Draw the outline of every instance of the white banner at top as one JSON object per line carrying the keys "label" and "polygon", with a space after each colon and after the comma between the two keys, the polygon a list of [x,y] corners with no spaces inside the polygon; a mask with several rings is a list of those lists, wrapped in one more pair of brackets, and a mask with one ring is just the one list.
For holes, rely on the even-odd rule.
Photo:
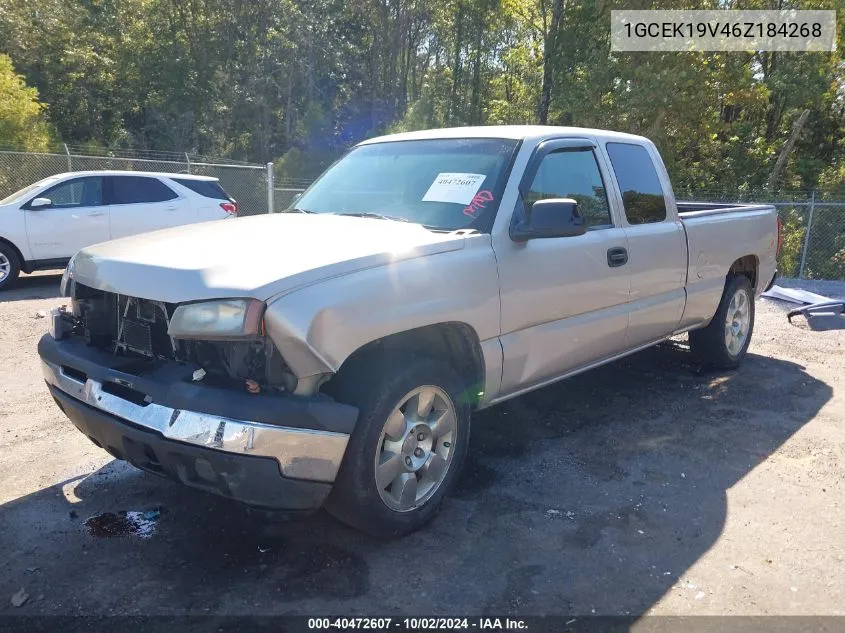
{"label": "white banner at top", "polygon": [[823,52],[836,50],[836,11],[832,10],[611,10],[611,51],[649,52],[684,51],[696,52],[707,51],[766,51]]}

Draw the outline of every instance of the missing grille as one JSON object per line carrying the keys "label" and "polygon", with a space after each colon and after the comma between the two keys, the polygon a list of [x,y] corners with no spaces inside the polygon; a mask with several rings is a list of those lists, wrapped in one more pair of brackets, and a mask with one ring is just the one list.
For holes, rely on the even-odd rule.
{"label": "missing grille", "polygon": [[127,319],[124,319],[122,323],[122,342],[131,350],[148,355],[152,355],[152,338],[150,326]]}

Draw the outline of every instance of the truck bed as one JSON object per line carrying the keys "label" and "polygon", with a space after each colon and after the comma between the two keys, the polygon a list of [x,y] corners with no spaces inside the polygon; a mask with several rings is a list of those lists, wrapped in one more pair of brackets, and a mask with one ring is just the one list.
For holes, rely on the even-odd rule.
{"label": "truck bed", "polygon": [[698,321],[709,319],[715,312],[721,297],[729,269],[733,263],[743,259],[757,259],[754,263],[749,261],[746,265],[756,267],[759,277],[755,290],[758,296],[774,277],[777,234],[776,212],[774,206],[761,204],[711,203],[701,202],[677,202],[678,210],[686,237],[688,249],[687,303],[681,328],[687,327]]}

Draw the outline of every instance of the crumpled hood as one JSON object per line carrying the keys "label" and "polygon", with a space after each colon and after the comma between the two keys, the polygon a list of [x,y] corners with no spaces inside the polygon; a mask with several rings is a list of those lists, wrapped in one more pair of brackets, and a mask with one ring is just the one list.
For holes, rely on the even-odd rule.
{"label": "crumpled hood", "polygon": [[465,240],[460,235],[431,232],[418,225],[393,221],[322,214],[285,213],[214,221],[178,227],[110,241],[82,249],[73,260],[73,277],[79,283],[106,291],[137,297],[174,303],[197,300],[232,297],[252,297],[263,300],[324,279],[404,259],[461,249]]}

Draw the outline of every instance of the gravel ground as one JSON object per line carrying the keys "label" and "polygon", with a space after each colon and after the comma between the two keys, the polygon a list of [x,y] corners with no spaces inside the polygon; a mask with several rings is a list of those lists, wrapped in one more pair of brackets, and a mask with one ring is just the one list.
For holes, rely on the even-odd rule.
{"label": "gravel ground", "polygon": [[[691,360],[682,338],[476,415],[468,463],[457,490],[430,527],[399,541],[378,542],[339,525],[323,513],[291,523],[271,522],[248,513],[242,506],[161,480],[115,461],[76,431],[53,404],[42,382],[35,346],[47,323],[34,313],[59,305],[57,274],[27,276],[0,299],[0,614],[483,614],[845,614],[845,514],[842,501],[845,470],[845,329],[831,318],[787,324],[784,304],[766,300],[757,302],[757,326],[748,358],[738,372],[704,373]],[[137,534],[105,538],[85,527],[87,517],[122,510],[136,523]]]}

